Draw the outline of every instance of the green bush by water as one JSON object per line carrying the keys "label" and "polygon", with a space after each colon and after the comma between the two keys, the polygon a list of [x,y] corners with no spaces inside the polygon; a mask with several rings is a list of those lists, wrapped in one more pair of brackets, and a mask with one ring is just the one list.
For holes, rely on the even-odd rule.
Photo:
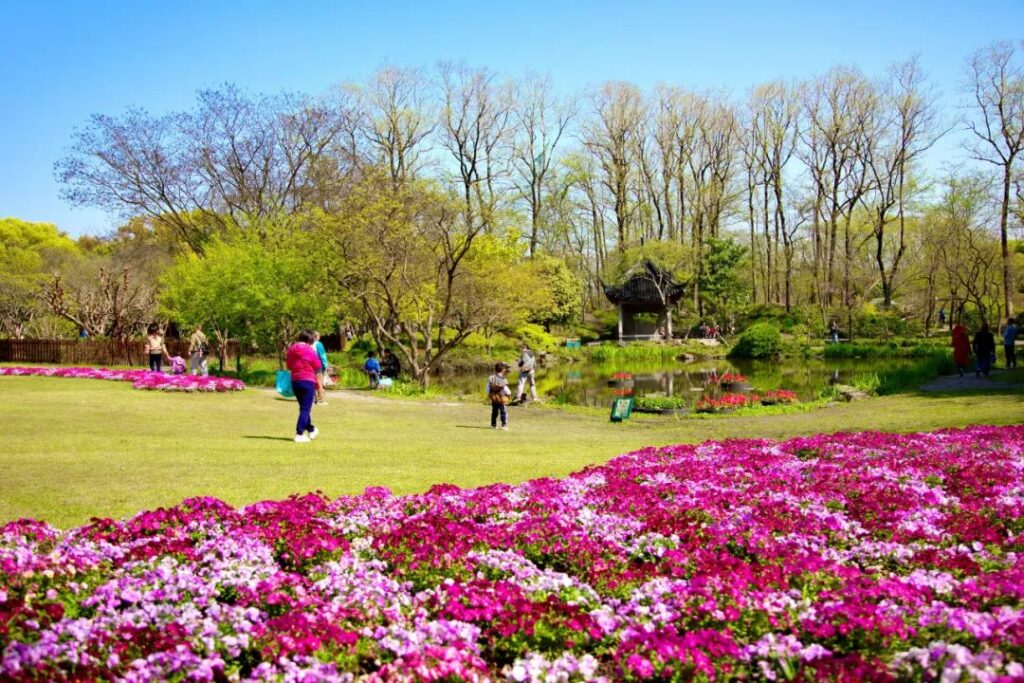
{"label": "green bush by water", "polygon": [[731,357],[757,359],[769,358],[778,355],[782,349],[782,340],[779,330],[773,326],[765,323],[758,323],[747,328],[741,335],[738,341],[729,354]]}

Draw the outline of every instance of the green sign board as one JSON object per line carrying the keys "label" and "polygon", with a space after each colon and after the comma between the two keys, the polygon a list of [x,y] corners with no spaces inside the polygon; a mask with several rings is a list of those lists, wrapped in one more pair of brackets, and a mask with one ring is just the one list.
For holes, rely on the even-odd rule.
{"label": "green sign board", "polygon": [[613,400],[611,408],[610,420],[613,422],[620,422],[630,417],[633,409],[634,401],[633,397],[622,397]]}
{"label": "green sign board", "polygon": [[581,347],[581,343],[580,339],[566,339],[565,343],[565,347],[569,349],[579,348]]}

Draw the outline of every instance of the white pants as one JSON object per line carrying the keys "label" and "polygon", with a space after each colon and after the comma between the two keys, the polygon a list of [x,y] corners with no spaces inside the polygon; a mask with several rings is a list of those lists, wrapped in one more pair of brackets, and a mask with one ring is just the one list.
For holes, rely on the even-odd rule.
{"label": "white pants", "polygon": [[521,371],[519,375],[516,397],[520,398],[524,396],[524,390],[527,383],[529,383],[532,399],[536,400],[537,396],[535,384],[535,377],[534,370],[528,371]]}
{"label": "white pants", "polygon": [[190,355],[190,374],[197,374],[198,369],[200,374],[203,376],[208,376],[208,368],[206,356],[198,352],[196,352]]}

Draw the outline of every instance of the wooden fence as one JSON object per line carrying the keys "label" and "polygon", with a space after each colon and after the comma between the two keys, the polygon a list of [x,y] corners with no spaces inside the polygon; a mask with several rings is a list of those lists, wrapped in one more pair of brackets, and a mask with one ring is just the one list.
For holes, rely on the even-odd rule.
{"label": "wooden fence", "polygon": [[[69,365],[147,365],[147,359],[142,341],[43,339],[0,339],[0,362],[47,363]],[[188,340],[167,339],[165,342],[169,355],[188,358]],[[238,342],[230,339],[227,343],[227,358],[237,358]],[[218,349],[211,345],[211,359],[218,357]]]}

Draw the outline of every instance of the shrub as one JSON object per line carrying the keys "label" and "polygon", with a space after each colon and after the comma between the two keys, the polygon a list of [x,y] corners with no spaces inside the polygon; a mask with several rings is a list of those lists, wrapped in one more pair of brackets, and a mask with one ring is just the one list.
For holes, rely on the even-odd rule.
{"label": "shrub", "polygon": [[780,353],[782,344],[781,336],[779,330],[771,325],[759,323],[748,327],[741,335],[738,341],[731,351],[729,355],[733,357],[760,359],[776,356]]}
{"label": "shrub", "polygon": [[559,344],[558,340],[552,335],[545,331],[540,325],[532,324],[526,324],[516,328],[513,335],[529,345],[532,350],[552,352],[558,348]]}
{"label": "shrub", "polygon": [[658,411],[666,409],[681,409],[685,407],[685,402],[682,398],[673,396],[644,396],[636,398],[634,406],[637,411]]}

